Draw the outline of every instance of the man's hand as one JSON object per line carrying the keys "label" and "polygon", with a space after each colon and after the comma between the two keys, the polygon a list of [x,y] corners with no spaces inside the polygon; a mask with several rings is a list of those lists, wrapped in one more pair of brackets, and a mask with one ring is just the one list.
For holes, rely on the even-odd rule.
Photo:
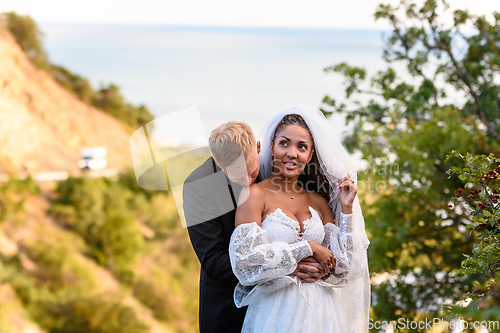
{"label": "man's hand", "polygon": [[295,271],[291,275],[297,276],[303,283],[312,283],[318,280],[328,272],[325,272],[323,267],[315,258],[311,256],[303,259],[299,262]]}

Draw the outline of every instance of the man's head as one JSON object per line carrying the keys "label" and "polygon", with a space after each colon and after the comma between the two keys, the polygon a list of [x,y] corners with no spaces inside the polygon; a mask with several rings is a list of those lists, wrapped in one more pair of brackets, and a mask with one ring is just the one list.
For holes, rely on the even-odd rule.
{"label": "man's head", "polygon": [[260,167],[258,154],[260,151],[260,142],[256,142],[255,137],[251,128],[247,123],[239,121],[230,121],[221,125],[213,130],[209,138],[209,147],[214,159],[231,181],[244,185],[249,185],[254,182],[259,173]]}

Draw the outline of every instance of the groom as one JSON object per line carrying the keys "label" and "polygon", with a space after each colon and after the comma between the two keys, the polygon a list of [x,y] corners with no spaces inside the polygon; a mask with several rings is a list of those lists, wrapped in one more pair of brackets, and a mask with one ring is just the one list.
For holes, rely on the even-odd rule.
{"label": "groom", "polygon": [[[199,317],[200,333],[240,333],[247,307],[238,309],[234,304],[233,293],[238,281],[231,268],[228,250],[231,235],[234,230],[237,201],[242,188],[260,180],[259,175],[260,165],[259,160],[260,142],[256,141],[252,130],[248,124],[238,121],[231,121],[221,125],[212,131],[209,140],[209,147],[212,155],[186,179],[183,190],[184,212],[191,242],[201,264],[200,284]],[[293,274],[308,282],[313,282],[325,274],[320,271],[322,265],[305,261],[298,264],[297,270]]]}

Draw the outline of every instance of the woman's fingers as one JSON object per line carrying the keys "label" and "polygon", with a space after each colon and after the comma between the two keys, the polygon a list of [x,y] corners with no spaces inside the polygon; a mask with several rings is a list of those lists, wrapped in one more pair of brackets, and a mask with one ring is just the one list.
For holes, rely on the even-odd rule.
{"label": "woman's fingers", "polygon": [[349,175],[345,177],[344,177],[338,181],[336,185],[338,187],[336,188],[347,186],[345,185],[355,184],[355,183]]}
{"label": "woman's fingers", "polygon": [[339,186],[347,180],[350,178],[347,177],[343,177],[345,178],[342,178],[338,181],[336,185],[337,185],[337,187]]}
{"label": "woman's fingers", "polygon": [[356,192],[357,194],[358,189],[356,185],[349,179],[348,179],[341,182],[340,181],[340,185],[337,185],[337,189],[346,188],[344,189],[348,190],[352,192]]}
{"label": "woman's fingers", "polygon": [[325,271],[329,272],[328,271],[331,269],[329,268],[330,266],[331,265],[329,259],[327,262],[326,260],[323,264]]}
{"label": "woman's fingers", "polygon": [[334,265],[334,256],[332,252],[328,249],[313,242],[309,242],[313,250],[313,254],[317,260],[319,260],[320,264],[321,264],[325,272],[329,272],[332,268]]}
{"label": "woman's fingers", "polygon": [[326,272],[328,272],[334,268],[335,268],[336,264],[336,259],[332,252],[327,260],[323,263],[324,267]]}
{"label": "woman's fingers", "polygon": [[328,267],[327,272],[328,272],[335,268],[336,264],[336,258],[332,253],[332,255],[328,263]]}

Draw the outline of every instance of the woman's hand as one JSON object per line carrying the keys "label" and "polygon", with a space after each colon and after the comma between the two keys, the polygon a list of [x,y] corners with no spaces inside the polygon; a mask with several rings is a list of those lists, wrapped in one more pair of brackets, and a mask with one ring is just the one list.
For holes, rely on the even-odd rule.
{"label": "woman's hand", "polygon": [[328,249],[316,243],[309,241],[309,245],[310,245],[313,252],[313,256],[323,267],[325,271],[326,272],[328,272],[336,267],[336,259],[332,252]]}
{"label": "woman's hand", "polygon": [[339,199],[342,207],[342,213],[347,214],[352,214],[352,208],[353,202],[357,194],[358,190],[357,186],[352,180],[350,176],[348,176],[343,178],[337,183],[337,187],[340,191],[339,195]]}
{"label": "woman's hand", "polygon": [[302,259],[297,265],[297,268],[291,275],[297,276],[303,283],[314,283],[327,273],[322,266],[313,256]]}

